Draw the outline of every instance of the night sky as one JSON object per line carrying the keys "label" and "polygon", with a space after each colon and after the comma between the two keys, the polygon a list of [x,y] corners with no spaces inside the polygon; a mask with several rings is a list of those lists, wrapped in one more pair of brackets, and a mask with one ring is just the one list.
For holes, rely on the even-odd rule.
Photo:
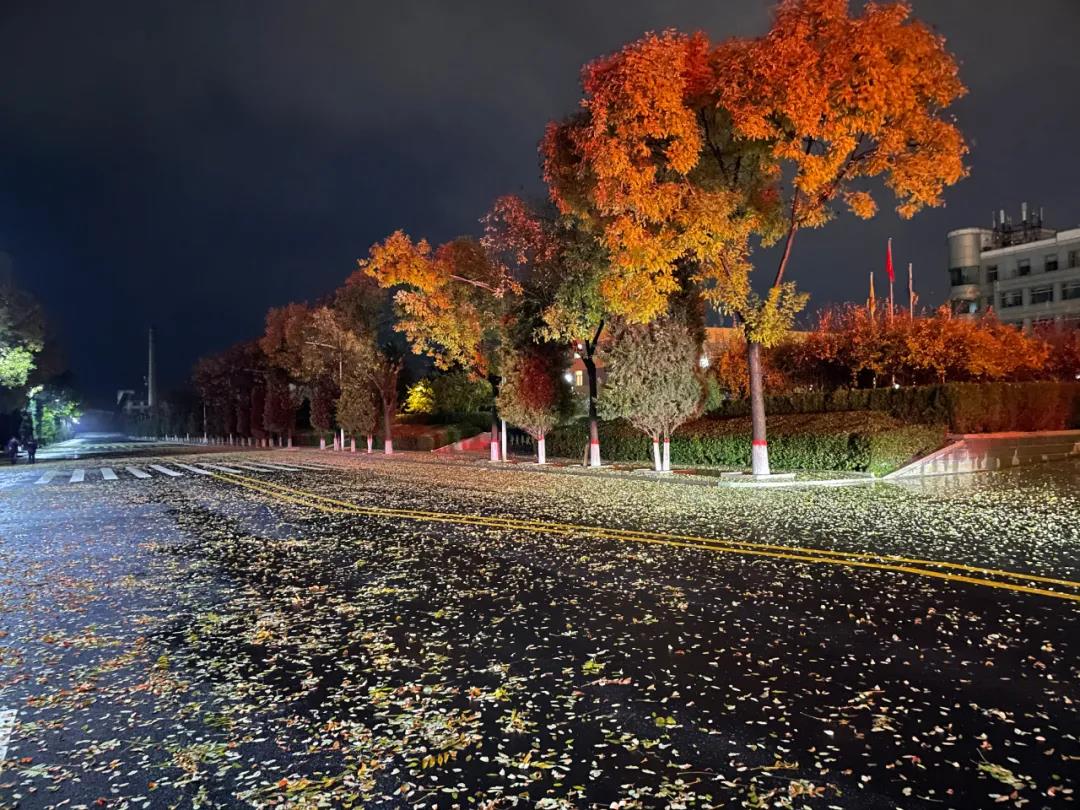
{"label": "night sky", "polygon": [[[322,296],[340,283],[371,244],[399,226],[435,242],[478,230],[477,220],[496,196],[507,192],[542,193],[536,147],[546,121],[572,111],[578,100],[580,66],[644,32],[667,27],[705,30],[713,39],[764,32],[772,3],[766,0],[475,2],[81,2],[4,1],[0,12],[0,249],[10,255],[17,280],[40,298],[59,334],[80,388],[97,402],[143,381],[146,326],[157,325],[161,387],[181,384],[197,356],[260,333],[267,306]],[[902,224],[888,206],[869,224],[844,216],[822,231],[799,235],[790,276],[813,295],[811,308],[865,296],[867,270],[882,268],[886,237],[893,236],[898,266],[914,261],[923,303],[940,303],[947,293],[945,234],[950,228],[989,224],[992,210],[1005,206],[1018,219],[1021,200],[1044,206],[1049,227],[1075,227],[1080,218],[1080,0],[914,0],[915,12],[947,36],[970,91],[955,110],[970,143],[972,176],[947,193],[947,205]]]}

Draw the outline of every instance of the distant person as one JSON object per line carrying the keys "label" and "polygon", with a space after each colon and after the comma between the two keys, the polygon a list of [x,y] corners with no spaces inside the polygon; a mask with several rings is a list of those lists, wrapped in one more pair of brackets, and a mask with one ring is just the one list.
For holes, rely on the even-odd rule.
{"label": "distant person", "polygon": [[38,444],[35,437],[32,437],[24,444],[28,455],[28,461],[30,464],[34,464],[36,460],[36,453],[38,448]]}
{"label": "distant person", "polygon": [[19,447],[18,441],[13,435],[6,445],[6,452],[12,465],[16,464]]}

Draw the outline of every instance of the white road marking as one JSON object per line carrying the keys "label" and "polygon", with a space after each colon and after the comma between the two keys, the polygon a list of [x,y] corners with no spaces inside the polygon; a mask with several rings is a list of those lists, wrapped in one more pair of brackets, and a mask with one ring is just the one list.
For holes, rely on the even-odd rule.
{"label": "white road marking", "polygon": [[182,473],[177,472],[161,465],[155,464],[149,464],[149,468],[157,471],[171,477],[181,477]]}
{"label": "white road marking", "polygon": [[17,711],[13,709],[4,709],[0,711],[0,763],[7,758],[7,753],[11,735],[13,733]]}
{"label": "white road marking", "polygon": [[85,469],[77,469],[72,472],[69,483],[80,483],[84,481],[85,475]]}
{"label": "white road marking", "polygon": [[41,475],[34,483],[37,484],[48,484],[53,478],[57,474],[57,470],[50,470]]}
{"label": "white road marking", "polygon": [[135,477],[139,479],[146,479],[151,478],[150,474],[149,474],[137,467],[132,466],[128,466],[124,469]]}
{"label": "white road marking", "polygon": [[295,466],[291,466],[275,463],[265,462],[266,465],[277,469],[293,471],[298,471],[302,469],[325,469],[322,467],[300,464],[296,464]]}
{"label": "white road marking", "polygon": [[105,481],[110,481],[117,480],[117,476],[113,469],[109,467],[102,467],[101,472],[102,476]]}
{"label": "white road marking", "polygon": [[240,470],[233,468],[228,467],[221,465],[217,465],[205,463],[201,466],[211,469],[235,474],[242,472]]}
{"label": "white road marking", "polygon": [[279,471],[278,469],[264,464],[246,463],[241,464],[233,462],[235,466],[250,470],[262,472],[275,472]]}
{"label": "white road marking", "polygon": [[212,472],[194,466],[177,462],[174,462],[175,466],[179,467],[186,470],[202,475],[212,475]]}

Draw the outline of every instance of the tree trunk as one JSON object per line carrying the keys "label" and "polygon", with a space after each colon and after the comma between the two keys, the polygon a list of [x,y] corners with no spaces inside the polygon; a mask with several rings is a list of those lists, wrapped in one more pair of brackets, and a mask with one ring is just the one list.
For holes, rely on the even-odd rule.
{"label": "tree trunk", "polygon": [[493,394],[491,416],[490,449],[489,460],[492,462],[498,462],[503,460],[503,456],[500,452],[499,431],[499,419],[496,402],[498,394],[499,385],[501,378],[495,375],[489,375],[488,380],[492,387]]}
{"label": "tree trunk", "polygon": [[392,431],[393,417],[392,404],[387,402],[385,396],[383,402],[384,440],[384,455],[393,455],[393,440]]}
{"label": "tree trunk", "polygon": [[598,391],[596,365],[592,357],[592,351],[591,344],[586,343],[587,356],[582,359],[585,366],[588,378],[589,392],[588,413],[589,417],[589,467],[601,467],[596,400]]}
{"label": "tree trunk", "polygon": [[545,435],[543,432],[539,432],[537,439],[537,454],[538,464],[542,465],[546,464],[546,458]]}
{"label": "tree trunk", "polygon": [[372,434],[367,434],[367,454],[372,454],[373,450],[373,438]]}
{"label": "tree trunk", "polygon": [[663,438],[663,455],[662,459],[663,469],[664,472],[670,472],[671,468],[670,461],[670,435],[665,431]]}
{"label": "tree trunk", "polygon": [[659,445],[659,440],[658,436],[653,436],[652,443],[652,448],[654,464],[654,471],[659,472],[663,471],[662,460]]}
{"label": "tree trunk", "polygon": [[752,430],[752,474],[757,475],[769,475],[770,471],[766,435],[766,423],[764,403],[764,384],[761,360],[761,344],[754,341],[748,341],[749,386],[750,390]]}
{"label": "tree trunk", "polygon": [[356,453],[356,442],[355,437],[350,437],[350,453]]}
{"label": "tree trunk", "polygon": [[500,446],[501,452],[501,460],[505,463],[508,459],[507,428],[505,419],[501,419],[501,442]]}
{"label": "tree trunk", "polygon": [[325,452],[326,448],[326,443],[325,436],[320,436],[320,450]]}

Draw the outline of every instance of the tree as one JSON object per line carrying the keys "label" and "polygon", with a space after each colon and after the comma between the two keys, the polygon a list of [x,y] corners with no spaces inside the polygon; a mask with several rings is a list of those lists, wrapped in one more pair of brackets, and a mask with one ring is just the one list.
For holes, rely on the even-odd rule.
{"label": "tree", "polygon": [[[942,112],[965,91],[942,38],[910,17],[906,4],[868,5],[861,16],[850,16],[847,0],[782,0],[769,34],[753,40],[731,40],[713,47],[703,34],[654,33],[585,68],[583,111],[560,124],[549,125],[543,145],[545,176],[556,204],[596,227],[613,260],[600,288],[612,311],[632,322],[646,323],[664,310],[667,298],[678,288],[677,269],[689,265],[717,308],[738,318],[747,334],[755,473],[768,473],[761,350],[779,342],[805,300],[785,277],[797,231],[827,224],[839,199],[856,217],[872,217],[877,205],[860,183],[876,177],[897,197],[897,212],[907,219],[926,206],[941,205],[943,189],[963,178],[966,148],[959,130]],[[751,236],[765,245],[783,243],[769,292],[761,298],[751,288]]]}
{"label": "tree", "polygon": [[[500,380],[498,360],[509,315],[520,301],[521,286],[510,275],[507,268],[492,261],[482,244],[474,239],[460,238],[444,244],[433,252],[426,239],[415,243],[401,230],[370,248],[368,258],[359,261],[359,268],[384,288],[399,288],[394,296],[398,317],[394,329],[404,334],[414,352],[432,357],[439,369],[463,368],[477,377],[488,379],[496,397]],[[499,460],[498,423],[497,409],[492,405],[491,460]]]}
{"label": "tree", "polygon": [[405,402],[405,411],[411,414],[431,415],[435,413],[437,408],[433,387],[430,380],[422,379],[409,386]]}
{"label": "tree", "polygon": [[[703,390],[696,370],[701,344],[681,318],[666,316],[647,324],[622,323],[615,331],[613,344],[610,349],[607,380],[599,401],[600,413],[606,419],[624,418],[652,439],[654,467],[657,471],[670,471],[670,435],[680,425],[700,412]],[[663,439],[663,454],[659,448]]]}
{"label": "tree", "polygon": [[333,430],[335,403],[338,397],[338,388],[329,375],[324,374],[317,379],[313,387],[310,403],[310,419],[312,426],[321,433],[325,434]]}
{"label": "tree", "polygon": [[337,418],[340,425],[351,435],[366,435],[370,438],[374,431],[378,413],[378,408],[372,394],[371,388],[365,385],[347,384],[337,402]]}
{"label": "tree", "polygon": [[528,432],[536,442],[538,464],[546,464],[545,434],[569,415],[573,407],[569,389],[561,377],[565,359],[557,346],[546,344],[527,347],[504,362],[506,370],[498,397],[498,408],[507,420]]}
{"label": "tree", "polygon": [[267,380],[263,419],[265,431],[285,439],[291,447],[297,405],[295,401],[288,376],[282,369],[276,368],[267,373]]}
{"label": "tree", "polygon": [[16,287],[8,267],[0,267],[0,388],[19,389],[26,385],[36,364],[36,356],[44,349],[45,326],[40,307],[32,295]]}

